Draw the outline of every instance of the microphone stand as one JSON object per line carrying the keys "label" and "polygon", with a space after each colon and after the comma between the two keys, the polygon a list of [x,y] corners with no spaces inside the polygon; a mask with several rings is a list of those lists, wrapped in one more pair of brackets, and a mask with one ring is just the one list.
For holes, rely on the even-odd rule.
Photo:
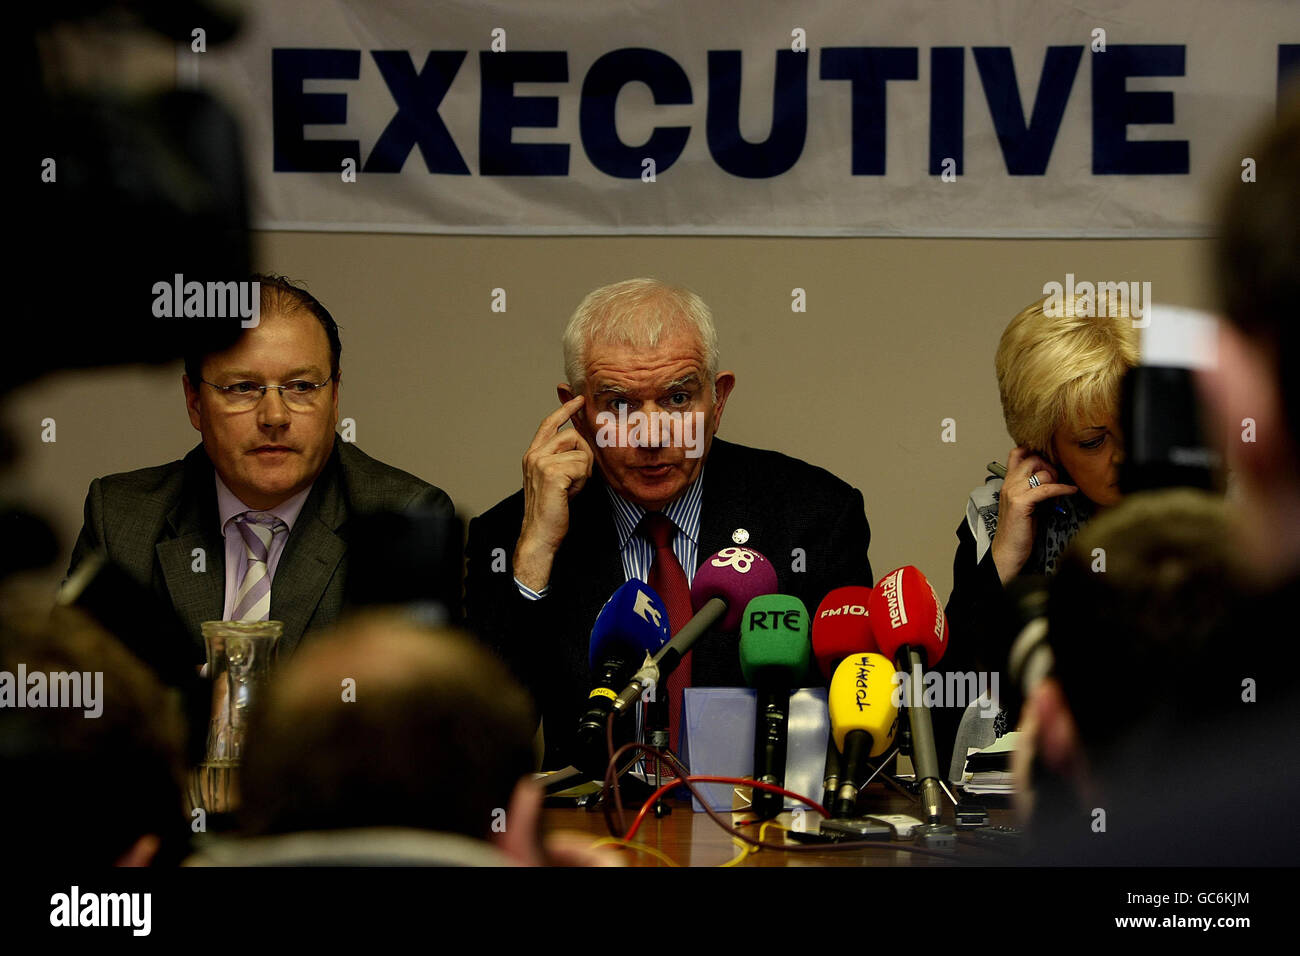
{"label": "microphone stand", "polygon": [[[652,691],[644,711],[643,738],[648,745],[662,751],[670,751],[670,724],[667,699],[658,695],[657,685]],[[654,811],[656,817],[660,818],[672,814],[672,807],[666,802],[662,793],[656,800]],[[656,755],[654,759],[654,787],[657,792],[662,785],[662,770],[661,759]],[[648,783],[649,764],[647,760],[646,767]]]}
{"label": "microphone stand", "polygon": [[905,645],[899,651],[900,670],[908,671],[911,696],[907,701],[908,727],[910,731],[911,753],[918,792],[922,802],[923,824],[915,830],[922,843],[937,848],[949,848],[955,845],[955,832],[952,826],[942,823],[942,794],[952,798],[943,785],[938,768],[931,715],[924,703],[923,690],[924,661],[921,650],[915,646]]}

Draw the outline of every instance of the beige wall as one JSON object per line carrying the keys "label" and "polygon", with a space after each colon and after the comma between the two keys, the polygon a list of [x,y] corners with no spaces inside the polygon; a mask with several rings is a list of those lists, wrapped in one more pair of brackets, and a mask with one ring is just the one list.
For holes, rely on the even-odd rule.
{"label": "beige wall", "polygon": [[[862,490],[872,530],[871,559],[876,576],[903,562],[918,565],[945,597],[965,498],[992,458],[1004,459],[1010,446],[1001,417],[992,363],[998,336],[1009,318],[1039,295],[1043,283],[1073,272],[1079,279],[1150,280],[1156,301],[1209,307],[1204,241],[1058,241],[675,238],[480,238],[322,233],[259,233],[258,266],[306,281],[344,327],[342,416],[355,418],[360,448],[445,488],[464,515],[476,515],[521,486],[520,456],[541,418],[556,407],[555,385],[562,377],[559,337],[565,318],[587,290],[639,274],[659,277],[696,289],[716,311],[724,366],[738,375],[721,434],[730,440],[776,449],[824,466]],[[87,486],[94,476],[173,460],[197,442],[183,409],[179,362],[174,368],[62,374],[20,391],[6,409],[23,458],[5,485],[46,510],[71,551]],[[791,313],[791,289],[807,290],[807,314]],[[41,420],[57,422],[57,442],[40,442]],[[957,442],[941,442],[941,420],[955,418]],[[507,312],[491,312],[491,292],[506,289]]]}

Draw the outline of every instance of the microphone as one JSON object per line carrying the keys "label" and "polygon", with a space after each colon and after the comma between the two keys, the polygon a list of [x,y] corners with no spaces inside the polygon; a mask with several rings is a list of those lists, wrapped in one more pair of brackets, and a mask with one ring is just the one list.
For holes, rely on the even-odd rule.
{"label": "microphone", "polygon": [[[829,683],[839,663],[852,654],[876,651],[877,647],[870,625],[867,608],[872,588],[860,586],[847,586],[831,590],[819,605],[812,624],[812,650],[824,679]],[[842,770],[841,754],[832,735],[828,736],[824,777],[823,805],[829,808],[835,799]]]}
{"label": "microphone", "polygon": [[716,624],[720,630],[734,632],[739,628],[743,610],[754,597],[775,593],[778,585],[775,569],[763,555],[751,548],[729,547],[706,559],[696,572],[691,589],[692,604],[695,614],[665,646],[639,670],[613,703],[613,712],[621,714],[649,688],[668,676],[700,637]]}
{"label": "microphone", "polygon": [[941,661],[947,646],[948,627],[942,604],[925,576],[914,566],[904,566],[888,573],[878,582],[869,604],[872,630],[881,654],[897,661],[899,670],[906,672],[910,691],[905,701],[912,742],[912,754],[927,824],[938,824],[941,818],[941,788],[931,715],[924,701],[923,683],[924,669]]}
{"label": "microphone", "polygon": [[828,697],[833,744],[844,752],[844,773],[834,800],[826,803],[836,818],[855,817],[864,759],[882,755],[893,742],[898,727],[898,708],[894,693],[896,671],[889,659],[878,653],[868,652],[848,656],[838,666],[831,680]]}
{"label": "microphone", "polygon": [[871,626],[867,607],[873,590],[863,586],[848,586],[837,588],[829,592],[819,605],[812,624],[812,649],[823,678],[829,683],[839,664],[847,657],[853,654],[876,650],[876,643]]}
{"label": "microphone", "polygon": [[[745,606],[740,633],[740,664],[746,682],[757,691],[754,746],[754,780],[778,786],[784,785],[788,740],[788,715],[791,688],[799,686],[807,673],[810,661],[809,620],[805,605],[796,597],[778,594],[755,597]],[[780,794],[754,788],[751,808],[764,819],[780,814],[784,801]]]}
{"label": "microphone", "polygon": [[669,616],[663,601],[647,584],[633,578],[620,586],[600,610],[591,633],[589,648],[589,665],[592,676],[592,688],[588,696],[588,708],[579,721],[577,750],[580,768],[598,777],[605,766],[605,746],[606,724],[619,688],[623,686],[632,670],[665,645],[669,638]]}

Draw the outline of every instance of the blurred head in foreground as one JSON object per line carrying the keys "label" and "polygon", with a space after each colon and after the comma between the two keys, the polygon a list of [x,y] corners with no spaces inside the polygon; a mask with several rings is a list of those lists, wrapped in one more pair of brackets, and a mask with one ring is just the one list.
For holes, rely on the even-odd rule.
{"label": "blurred head in foreground", "polygon": [[152,672],[106,631],[77,609],[46,606],[9,593],[0,598],[0,781],[0,821],[7,858],[15,862],[101,866],[175,863],[188,835],[181,790],[184,726],[178,698],[158,681]]}
{"label": "blurred head in foreground", "polygon": [[412,828],[492,841],[516,860],[534,862],[540,847],[534,798],[527,779],[535,765],[532,743],[535,725],[530,699],[491,655],[454,631],[426,629],[399,615],[371,612],[343,622],[335,632],[302,649],[274,680],[251,727],[241,786],[243,830],[250,836],[367,828]]}
{"label": "blurred head in foreground", "polygon": [[1231,539],[1227,510],[1216,496],[1187,488],[1135,494],[1094,520],[1074,539],[1053,581],[1048,610],[1048,633],[1054,659],[1054,673],[1039,684],[1027,704],[1025,724],[1041,776],[1034,821],[1042,838],[1071,854],[1071,861],[1156,862],[1151,853],[1172,854],[1194,860],[1201,846],[1210,847],[1223,820],[1209,820],[1188,807],[1197,792],[1184,786],[1180,799],[1171,801],[1171,780],[1187,772],[1205,788],[1219,786],[1219,777],[1208,771],[1216,756],[1207,743],[1228,727],[1246,729],[1257,713],[1243,691],[1243,677],[1255,674],[1247,649],[1253,610]]}
{"label": "blurred head in foreground", "polygon": [[[1239,485],[1240,538],[1257,571],[1271,581],[1300,578],[1300,381],[1294,371],[1300,359],[1300,168],[1300,95],[1292,95],[1279,113],[1225,164],[1214,264],[1224,320],[1220,327],[1217,369],[1202,376],[1200,382]],[[1246,181],[1239,157],[1255,160],[1255,175]]]}

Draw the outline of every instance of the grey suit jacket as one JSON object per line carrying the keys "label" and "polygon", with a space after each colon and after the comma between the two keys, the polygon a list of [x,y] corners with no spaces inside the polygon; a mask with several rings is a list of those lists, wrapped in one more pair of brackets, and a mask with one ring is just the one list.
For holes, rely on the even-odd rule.
{"label": "grey suit jacket", "polygon": [[[84,523],[74,548],[69,573],[90,553],[100,551],[173,607],[185,625],[193,645],[196,664],[204,659],[201,622],[221,619],[225,593],[224,542],[219,525],[213,467],[201,444],[178,462],[94,479],[86,499]],[[291,654],[306,632],[334,624],[342,608],[347,569],[348,517],[355,513],[425,509],[452,515],[453,503],[442,490],[410,474],[377,461],[336,437],[334,448],[294,524],[279,561],[272,588],[270,618],[284,622],[279,654]]]}

